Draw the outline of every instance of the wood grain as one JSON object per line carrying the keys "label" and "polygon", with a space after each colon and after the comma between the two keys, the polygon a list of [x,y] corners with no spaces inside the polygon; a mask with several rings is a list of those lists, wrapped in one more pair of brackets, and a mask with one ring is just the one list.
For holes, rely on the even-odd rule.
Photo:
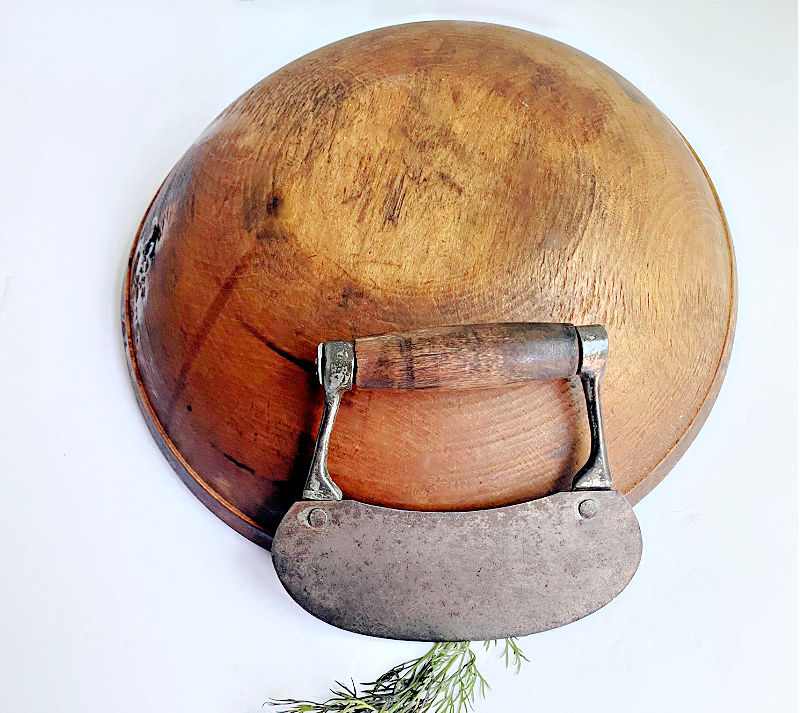
{"label": "wood grain", "polygon": [[501,323],[492,324],[437,327],[355,339],[355,386],[360,388],[413,390],[418,389],[473,389],[517,385],[533,380],[564,379],[577,375],[580,362],[580,349],[577,331],[572,324]]}
{"label": "wood grain", "polygon": [[[616,484],[635,502],[665,475],[698,431],[720,387],[732,342],[736,298],[733,254],[724,216],[707,174],[680,133],[636,88],[609,68],[564,44],[520,30],[476,23],[434,22],[386,28],[336,42],[280,69],[240,97],[213,122],[171,171],[144,217],[131,257],[124,316],[132,372],[151,428],[178,472],[218,515],[263,545],[302,486],[323,399],[312,370],[317,342],[452,324],[532,321],[606,325],[612,351],[602,390],[610,457]],[[519,502],[564,488],[588,454],[588,434],[580,382],[575,379],[469,392],[355,390],[344,397],[330,452],[330,471],[347,496],[403,508],[468,509]]]}

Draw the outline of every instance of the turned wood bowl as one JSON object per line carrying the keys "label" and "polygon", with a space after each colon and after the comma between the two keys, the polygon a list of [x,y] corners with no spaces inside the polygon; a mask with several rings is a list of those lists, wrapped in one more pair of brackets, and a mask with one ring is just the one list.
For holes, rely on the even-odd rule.
{"label": "turned wood bowl", "polygon": [[[601,391],[614,484],[636,503],[670,470],[701,427],[720,388],[730,351],[735,319],[735,269],[731,241],[719,199],[700,161],[675,126],[628,81],[603,64],[564,44],[519,29],[467,22],[426,22],[375,30],[320,48],[272,74],[232,103],[193,144],[161,185],[141,224],[131,255],[122,311],[131,371],[144,414],[165,455],[195,494],[232,527],[266,547],[284,511],[298,498],[308,469],[323,398],[313,366],[318,342],[453,324],[530,321],[604,325],[609,333],[610,360]],[[564,489],[588,456],[589,435],[580,381],[572,379],[472,391],[352,391],[344,396],[329,454],[330,472],[347,497],[406,509],[467,510],[521,502]]]}

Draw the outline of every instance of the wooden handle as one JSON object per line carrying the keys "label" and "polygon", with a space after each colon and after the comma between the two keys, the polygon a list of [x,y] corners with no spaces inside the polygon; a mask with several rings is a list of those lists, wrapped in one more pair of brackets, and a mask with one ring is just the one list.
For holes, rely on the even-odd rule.
{"label": "wooden handle", "polygon": [[433,388],[454,389],[468,389],[517,384],[532,380],[568,378],[578,373],[580,358],[579,338],[574,325],[559,323],[500,323],[441,327],[355,339],[355,385],[360,388],[421,389]]}

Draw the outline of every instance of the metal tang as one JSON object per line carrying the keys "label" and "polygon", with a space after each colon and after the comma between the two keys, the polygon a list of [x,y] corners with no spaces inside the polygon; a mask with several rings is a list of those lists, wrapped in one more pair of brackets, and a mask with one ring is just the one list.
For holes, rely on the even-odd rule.
{"label": "metal tang", "polygon": [[[598,610],[620,593],[632,578],[641,560],[642,542],[638,521],[627,499],[613,487],[603,426],[599,386],[608,358],[608,337],[604,327],[543,323],[506,323],[436,328],[319,344],[318,375],[325,392],[325,405],[303,497],[290,508],[277,529],[272,548],[273,563],[284,588],[306,611],[335,626],[363,634],[400,639],[434,641],[483,640],[525,635],[562,626]],[[520,504],[484,510],[451,512],[408,511],[345,500],[327,470],[328,445],[342,394],[353,388],[482,388],[518,384],[534,379],[567,378],[580,375],[586,400],[591,439],[589,459],[575,477],[570,490]]]}

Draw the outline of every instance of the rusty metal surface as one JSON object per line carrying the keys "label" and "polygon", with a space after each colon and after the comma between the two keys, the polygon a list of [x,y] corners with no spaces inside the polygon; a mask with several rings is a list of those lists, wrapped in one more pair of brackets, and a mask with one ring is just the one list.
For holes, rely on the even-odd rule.
{"label": "rusty metal surface", "polygon": [[292,597],[309,612],[335,626],[368,635],[415,640],[481,640],[523,635],[555,628],[588,615],[608,603],[627,585],[639,565],[642,543],[638,523],[629,502],[616,490],[561,492],[539,500],[491,510],[464,512],[415,512],[379,507],[351,500],[295,504],[279,526],[273,546],[273,559],[279,578]]}

